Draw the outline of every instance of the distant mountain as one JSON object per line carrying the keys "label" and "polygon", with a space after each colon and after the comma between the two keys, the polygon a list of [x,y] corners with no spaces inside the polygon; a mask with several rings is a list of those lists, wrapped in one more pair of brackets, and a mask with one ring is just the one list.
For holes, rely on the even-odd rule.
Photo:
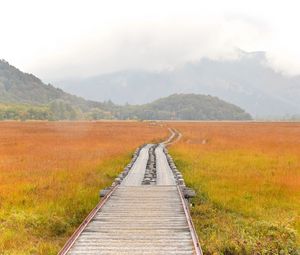
{"label": "distant mountain", "polygon": [[46,119],[50,120],[77,119],[153,119],[166,120],[170,119],[175,120],[246,120],[251,119],[250,115],[240,108],[214,97],[210,96],[190,94],[177,94],[157,100],[151,103],[140,105],[116,105],[110,101],[101,103],[84,99],[67,93],[50,85],[46,85],[39,79],[33,75],[22,72],[5,61],[0,61],[0,119],[19,119],[23,120],[30,119]]}
{"label": "distant mountain", "polygon": [[60,100],[71,103],[72,105],[77,106],[84,109],[87,109],[92,106],[98,105],[98,103],[87,100],[70,94],[65,92],[61,89],[55,87],[50,84],[46,85],[38,78],[32,74],[25,73],[21,71],[4,60],[0,60],[0,102],[5,103],[44,104],[48,104],[56,100]]}
{"label": "distant mountain", "polygon": [[239,107],[228,103],[215,97],[203,95],[187,94],[172,94],[174,95],[159,99],[151,103],[141,105],[129,106],[131,105],[124,106],[119,110],[120,115],[119,118],[124,119],[134,119],[132,118],[141,119],[166,120],[250,120],[251,116]]}
{"label": "distant mountain", "polygon": [[118,104],[126,104],[124,103],[137,104],[147,103],[156,99],[176,93],[187,93],[208,94],[213,95],[240,106],[250,113],[254,116],[264,117],[283,116],[287,115],[300,114],[300,76],[289,77],[275,71],[268,66],[266,57],[264,52],[256,52],[248,53],[240,51],[239,53],[240,57],[236,60],[228,60],[220,61],[207,59],[203,59],[197,62],[186,64],[173,70],[167,70],[159,72],[153,72],[137,70],[130,70],[101,75],[89,78],[78,80],[69,80],[56,83],[67,91],[91,100],[101,101],[109,99]]}
{"label": "distant mountain", "polygon": [[21,71],[4,60],[0,60],[0,119],[49,119],[53,120],[64,119],[72,119],[85,118],[90,115],[91,115],[95,108],[98,115],[103,117],[110,117],[111,115],[104,110],[106,104],[83,99],[65,92],[62,89],[56,88],[50,84],[46,85],[38,78],[31,74],[25,73]]}

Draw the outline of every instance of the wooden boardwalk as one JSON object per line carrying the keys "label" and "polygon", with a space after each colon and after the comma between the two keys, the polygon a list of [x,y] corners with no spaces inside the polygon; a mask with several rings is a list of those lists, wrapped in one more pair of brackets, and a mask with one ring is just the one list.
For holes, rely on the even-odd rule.
{"label": "wooden boardwalk", "polygon": [[[121,254],[151,254],[155,255],[168,254],[202,254],[200,246],[192,223],[187,204],[182,191],[182,187],[178,183],[172,170],[168,162],[168,159],[164,151],[164,145],[161,144],[153,150],[152,155],[148,155],[149,149],[154,145],[146,145],[139,153],[129,172],[125,176],[120,183],[115,184],[103,200],[91,213],[66,244],[59,254],[61,255],[66,254]],[[154,163],[148,161],[155,158],[155,175],[156,180],[150,185],[142,185],[146,167]],[[176,140],[176,134],[172,133],[172,137]]]}
{"label": "wooden boardwalk", "polygon": [[178,191],[176,186],[144,186],[119,186],[110,198],[87,226],[72,247],[68,254],[193,254],[194,250],[193,243],[188,224]]}

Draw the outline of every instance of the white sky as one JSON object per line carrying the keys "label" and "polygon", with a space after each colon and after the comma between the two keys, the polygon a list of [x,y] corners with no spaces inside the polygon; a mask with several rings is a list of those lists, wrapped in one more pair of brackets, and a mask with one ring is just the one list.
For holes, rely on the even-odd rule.
{"label": "white sky", "polygon": [[158,69],[169,68],[205,57],[216,58],[235,58],[234,49],[239,48],[246,51],[266,51],[271,64],[275,69],[291,74],[300,74],[300,1],[287,0],[283,1],[269,0],[204,0],[147,0],[84,0],[80,1],[54,0],[0,0],[0,57],[24,71],[33,73],[47,82],[63,79],[81,77],[124,69]]}

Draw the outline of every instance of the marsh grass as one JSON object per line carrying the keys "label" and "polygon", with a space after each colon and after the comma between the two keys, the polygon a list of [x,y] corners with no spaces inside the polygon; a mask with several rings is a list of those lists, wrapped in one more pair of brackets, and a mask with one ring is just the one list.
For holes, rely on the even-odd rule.
{"label": "marsh grass", "polygon": [[300,125],[279,123],[275,124],[203,123],[193,124],[171,124],[183,132],[183,140],[170,149],[178,167],[183,173],[186,183],[197,191],[197,196],[193,201],[192,214],[205,254],[299,254],[300,240],[299,218],[300,212],[300,129]]}
{"label": "marsh grass", "polygon": [[[28,185],[24,185],[22,191],[24,197],[19,201],[13,198],[8,202],[11,206],[3,204],[3,207],[7,210],[1,210],[0,220],[2,231],[0,241],[0,250],[5,251],[4,254],[20,253],[47,254],[56,254],[64,241],[79,225],[92,208],[96,205],[99,200],[98,195],[99,189],[109,185],[123,165],[130,161],[130,155],[126,154],[113,159],[106,160],[93,169],[79,173],[77,177],[78,181],[71,183],[70,180],[62,180],[53,187],[46,188],[37,184]],[[56,188],[52,191],[47,189]]]}
{"label": "marsh grass", "polygon": [[30,122],[26,123],[14,122],[2,122],[0,126],[0,254],[56,254],[65,242],[99,200],[98,194],[100,189],[111,185],[113,180],[131,159],[132,152],[141,144],[167,136],[168,132],[165,127],[134,122],[100,122],[96,123],[88,122],[84,123],[76,122]]}
{"label": "marsh grass", "polygon": [[[197,192],[191,212],[205,254],[299,254],[300,232],[300,125],[296,123],[226,123],[168,123],[182,132],[183,136],[181,140],[169,149],[179,169],[183,172],[187,185],[193,187]],[[168,136],[168,132],[165,126],[161,124],[136,122],[51,122],[1,122],[0,127],[0,254],[55,254],[98,201],[98,190],[110,185],[113,179],[131,159],[131,154],[136,147],[146,142],[157,141]]]}

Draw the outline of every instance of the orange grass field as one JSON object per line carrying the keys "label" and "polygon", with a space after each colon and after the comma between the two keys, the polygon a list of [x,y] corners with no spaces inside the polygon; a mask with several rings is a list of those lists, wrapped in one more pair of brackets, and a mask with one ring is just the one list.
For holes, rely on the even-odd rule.
{"label": "orange grass field", "polygon": [[169,150],[172,155],[178,168],[182,171],[188,186],[192,186],[197,192],[197,196],[193,202],[192,214],[203,249],[205,254],[300,254],[300,123],[249,123],[211,122],[209,123],[169,123],[174,127],[181,131],[183,135],[182,139]]}
{"label": "orange grass field", "polygon": [[[300,124],[292,123],[176,122],[169,122],[167,125],[178,129],[183,135],[182,139],[171,147],[170,151],[178,167],[183,173],[187,184],[197,190],[197,196],[193,199],[192,216],[205,254],[299,254],[300,218]],[[131,154],[141,143],[157,141],[168,136],[165,124],[159,124],[136,122],[11,122],[1,122],[0,127],[0,254],[56,254],[67,238],[98,201],[98,191],[102,188],[110,185],[113,179],[130,160]]]}
{"label": "orange grass field", "polygon": [[169,134],[166,128],[148,123],[136,122],[88,122],[84,123],[76,122],[0,122],[0,254],[56,254],[68,237],[81,222],[98,201],[98,193],[101,188],[111,185],[113,179],[130,160],[132,152],[141,144],[161,138],[166,138]]}

